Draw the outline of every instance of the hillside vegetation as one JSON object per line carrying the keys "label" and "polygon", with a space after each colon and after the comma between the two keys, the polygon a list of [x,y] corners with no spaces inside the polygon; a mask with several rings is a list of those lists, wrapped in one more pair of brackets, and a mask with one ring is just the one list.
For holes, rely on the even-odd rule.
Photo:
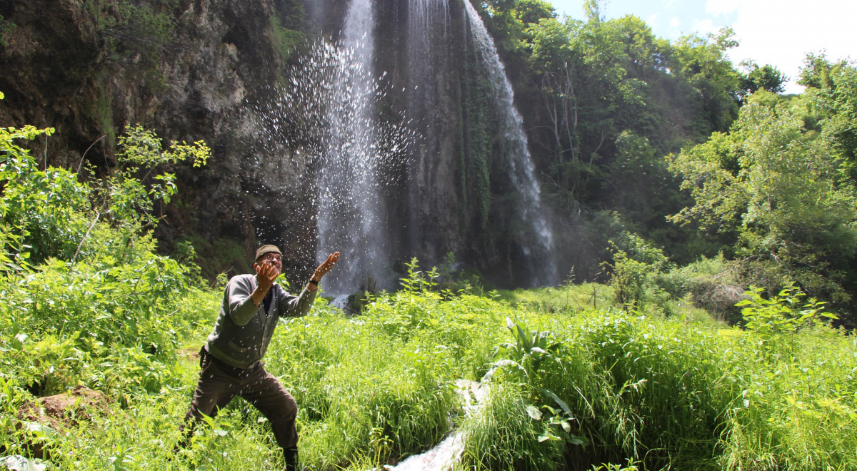
{"label": "hillside vegetation", "polygon": [[528,124],[533,155],[543,173],[543,194],[555,206],[559,240],[557,262],[566,272],[573,267],[580,280],[594,280],[601,271],[599,263],[612,258],[609,240],[631,255],[635,235],[651,247],[660,248],[669,261],[682,266],[723,253],[724,263],[720,277],[742,287],[764,286],[771,295],[792,283],[839,309],[844,324],[854,327],[855,261],[857,211],[854,168],[857,145],[857,70],[852,62],[826,57],[823,52],[808,54],[797,81],[807,89],[800,96],[781,96],[785,77],[778,69],[748,61],[737,64],[729,61],[730,50],[739,45],[729,28],[706,36],[688,35],[672,42],[656,37],[645,22],[634,16],[605,20],[598,1],[586,1],[588,14],[582,19],[558,17],[548,3],[540,0],[493,0],[484,2],[486,24],[491,27],[516,90],[516,100]]}
{"label": "hillside vegetation", "polygon": [[[586,20],[559,19],[541,0],[489,0],[479,6],[500,47],[528,121],[545,196],[557,220],[557,264],[569,272],[562,286],[496,292],[471,267],[458,271],[453,253],[439,269],[425,270],[415,258],[406,264],[398,292],[362,292],[346,314],[319,296],[308,317],[281,321],[266,356],[267,367],[297,399],[302,464],[311,470],[376,469],[432,448],[455,429],[465,438],[458,470],[857,470],[857,339],[854,334],[857,271],[857,66],[810,53],[800,76],[805,95],[780,96],[783,77],[775,68],[748,63],[740,72],[725,57],[735,44],[728,30],[704,38],[689,36],[672,43],[654,37],[639,18],[604,21],[592,0]],[[162,211],[180,193],[174,172],[194,173],[212,153],[206,143],[168,143],[142,127],[130,126],[110,137],[116,165],[95,168],[82,154],[75,164],[55,168],[32,153],[32,143],[53,134],[54,129],[0,127],[0,463],[46,469],[183,470],[282,469],[282,457],[264,417],[240,399],[196,429],[188,447],[179,447],[179,429],[199,374],[197,354],[214,323],[227,279],[201,264],[190,237],[164,251],[153,232],[167,223]],[[168,9],[148,10],[155,23],[103,23],[116,64],[142,53],[123,43],[124,32],[142,28],[168,42]],[[150,70],[160,57],[152,51],[139,66]],[[11,26],[0,21],[0,46]],[[242,251],[227,244],[232,259]]]}
{"label": "hillside vegetation", "polygon": [[[595,466],[635,469],[851,469],[856,466],[857,344],[852,334],[826,326],[823,306],[792,287],[770,297],[761,289],[746,293],[742,302],[744,330],[722,324],[666,291],[698,277],[718,261],[701,261],[694,269],[669,267],[662,253],[637,240],[634,259],[617,249],[611,285],[571,285],[528,292],[484,293],[472,280],[438,279],[438,270],[422,273],[414,260],[399,292],[366,298],[361,315],[348,317],[319,298],[309,317],[281,322],[268,353],[268,368],[291,390],[300,404],[301,460],[311,469],[365,469],[429,449],[455,427],[466,434],[460,467],[471,469],[585,469]],[[62,469],[271,469],[282,465],[264,418],[240,399],[197,431],[188,448],[177,448],[179,425],[196,381],[195,355],[212,324],[223,286],[205,287],[192,264],[157,255],[150,235],[152,198],[169,198],[171,175],[158,167],[190,157],[202,165],[208,153],[204,144],[174,145],[165,151],[154,134],[132,127],[121,140],[123,165],[103,179],[81,179],[65,169],[44,168],[13,142],[51,131],[3,129],[3,265],[0,334],[2,451],[5,456]],[[455,390],[461,379],[481,382],[489,393],[478,408],[465,407]],[[65,393],[66,407],[51,407]]]}

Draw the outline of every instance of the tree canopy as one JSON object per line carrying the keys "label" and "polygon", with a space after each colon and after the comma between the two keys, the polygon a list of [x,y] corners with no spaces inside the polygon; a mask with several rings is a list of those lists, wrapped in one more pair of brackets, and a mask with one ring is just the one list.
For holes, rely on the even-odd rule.
{"label": "tree canopy", "polygon": [[849,303],[854,296],[855,208],[855,178],[857,174],[857,81],[853,64],[830,61],[823,53],[808,55],[798,81],[808,89],[799,97],[781,96],[787,78],[778,68],[749,61],[733,65],[728,53],[739,44],[730,28],[706,35],[688,35],[671,42],[655,36],[645,21],[633,16],[605,20],[598,1],[587,1],[584,19],[558,17],[548,4],[537,0],[499,0],[484,2],[486,22],[497,39],[504,62],[522,67],[511,67],[519,106],[530,130],[531,148],[543,172],[543,192],[560,210],[560,223],[571,230],[565,244],[597,246],[602,258],[608,258],[607,240],[635,232],[682,265],[701,257],[724,253],[745,284],[756,284],[774,290],[795,282],[812,295],[838,303]]}

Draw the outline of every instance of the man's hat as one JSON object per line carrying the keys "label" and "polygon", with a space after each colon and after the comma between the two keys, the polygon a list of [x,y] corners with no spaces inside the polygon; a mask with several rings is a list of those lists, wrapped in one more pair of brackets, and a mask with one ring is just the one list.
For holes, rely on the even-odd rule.
{"label": "man's hat", "polygon": [[282,258],[282,253],[278,247],[274,245],[263,245],[257,250],[255,259],[257,262],[260,258],[269,253],[278,253]]}

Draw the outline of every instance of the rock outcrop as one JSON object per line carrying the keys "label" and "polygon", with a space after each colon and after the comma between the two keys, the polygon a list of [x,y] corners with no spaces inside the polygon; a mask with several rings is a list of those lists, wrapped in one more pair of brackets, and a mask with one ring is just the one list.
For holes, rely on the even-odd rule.
{"label": "rock outcrop", "polygon": [[[32,125],[56,128],[56,133],[43,142],[30,143],[31,151],[48,165],[78,168],[83,158],[100,169],[114,164],[115,138],[127,124],[139,124],[155,131],[169,142],[205,140],[214,151],[206,169],[179,168],[180,203],[171,209],[157,234],[167,252],[172,242],[195,233],[200,256],[218,258],[223,270],[242,261],[259,238],[279,243],[290,252],[292,269],[302,270],[312,259],[312,222],[306,201],[307,161],[296,149],[272,147],[265,150],[255,144],[263,130],[246,108],[247,99],[259,101],[280,79],[283,59],[277,49],[272,25],[276,12],[273,0],[182,0],[167,12],[152,10],[171,20],[168,40],[151,39],[154,55],[142,49],[133,40],[148,48],[148,38],[123,39],[120,27],[127,20],[117,8],[119,1],[40,0],[11,3],[0,14],[15,26],[5,35],[6,46],[0,48],[0,90],[7,96],[0,104],[0,126]],[[234,242],[216,245],[222,239]]]}
{"label": "rock outcrop", "polygon": [[[167,214],[157,233],[163,251],[170,252],[179,240],[191,239],[210,278],[220,271],[243,272],[259,240],[279,244],[287,254],[283,268],[292,281],[303,281],[314,263],[316,234],[312,158],[299,141],[275,142],[255,112],[254,104],[270,102],[278,87],[287,82],[295,50],[314,36],[336,40],[349,4],[348,0],[151,0],[143,3],[126,0],[36,0],[0,5],[0,15],[15,26],[5,34],[5,46],[0,45],[0,89],[7,97],[0,104],[0,126],[32,125],[57,128],[53,137],[29,145],[44,164],[77,169],[84,159],[102,171],[115,163],[115,139],[127,124],[141,124],[169,142],[205,140],[214,152],[205,169],[177,168],[179,193],[176,203],[162,210]],[[527,276],[506,203],[509,191],[501,166],[491,160],[492,146],[502,146],[502,137],[492,136],[492,119],[467,33],[467,22],[461,2],[423,2],[442,16],[415,35],[412,8],[418,1],[378,0],[377,77],[385,73],[389,92],[381,106],[405,115],[421,137],[406,168],[389,180],[399,182],[386,194],[394,260],[405,261],[416,255],[425,267],[441,263],[449,251],[459,260],[484,271],[498,285],[515,285]],[[129,4],[158,21],[141,22],[120,7]]]}

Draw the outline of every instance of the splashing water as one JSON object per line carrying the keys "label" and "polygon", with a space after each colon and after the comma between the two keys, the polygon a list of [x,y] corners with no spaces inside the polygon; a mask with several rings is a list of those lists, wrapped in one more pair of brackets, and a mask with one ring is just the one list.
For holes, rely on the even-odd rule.
{"label": "splashing water", "polygon": [[341,47],[349,53],[346,61],[341,61],[333,83],[332,100],[327,109],[328,121],[331,125],[328,146],[317,170],[318,198],[318,235],[317,258],[322,258],[328,253],[337,250],[342,251],[346,260],[326,283],[327,289],[334,294],[357,291],[361,284],[369,285],[373,279],[385,282],[388,277],[382,272],[390,263],[383,204],[378,185],[379,160],[378,127],[373,107],[377,84],[373,76],[375,12],[372,0],[352,0],[346,19]]}
{"label": "splashing water", "polygon": [[406,124],[389,118],[381,122],[376,115],[379,101],[385,97],[387,91],[380,85],[385,73],[376,79],[373,71],[375,14],[372,0],[352,0],[341,39],[335,43],[318,41],[292,70],[288,84],[278,91],[276,100],[256,110],[272,135],[270,140],[292,147],[300,147],[310,154],[315,170],[317,240],[316,260],[324,260],[329,252],[340,251],[342,257],[336,269],[325,277],[325,293],[334,296],[346,295],[365,290],[395,289],[398,276],[392,271],[392,255],[385,200],[388,191],[396,186],[414,138],[414,133]]}
{"label": "splashing water", "polygon": [[469,21],[472,39],[480,52],[490,76],[494,98],[502,114],[503,127],[502,131],[510,147],[508,154],[509,175],[515,188],[520,192],[522,218],[535,229],[539,247],[535,247],[538,254],[534,254],[530,247],[523,246],[525,253],[531,261],[540,264],[531,271],[539,278],[533,280],[536,284],[556,285],[557,280],[557,269],[552,257],[554,250],[552,232],[542,211],[539,185],[535,175],[535,169],[528,147],[527,137],[524,131],[523,120],[514,105],[514,93],[498,54],[496,47],[481,18],[469,0],[464,1]]}

